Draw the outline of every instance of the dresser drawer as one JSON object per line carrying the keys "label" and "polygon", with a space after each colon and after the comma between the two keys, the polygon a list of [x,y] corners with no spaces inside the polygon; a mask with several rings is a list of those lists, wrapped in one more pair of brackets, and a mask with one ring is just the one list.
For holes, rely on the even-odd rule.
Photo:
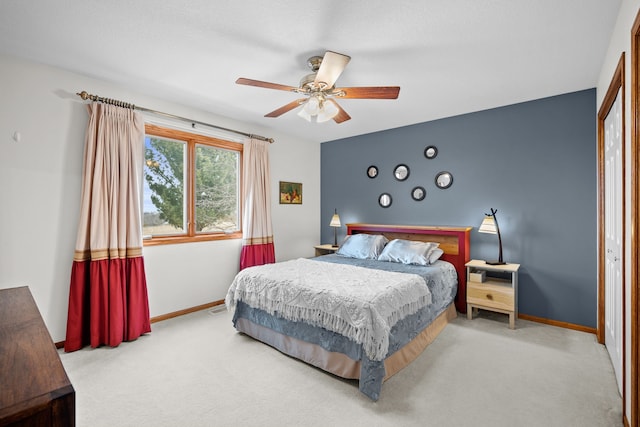
{"label": "dresser drawer", "polygon": [[467,302],[471,304],[495,308],[508,311],[514,311],[514,293],[512,288],[508,286],[489,284],[474,282],[468,282],[467,287]]}

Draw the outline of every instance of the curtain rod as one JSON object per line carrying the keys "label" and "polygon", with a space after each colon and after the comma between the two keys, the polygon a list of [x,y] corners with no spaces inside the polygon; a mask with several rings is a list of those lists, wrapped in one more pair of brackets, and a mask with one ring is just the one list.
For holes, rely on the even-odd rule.
{"label": "curtain rod", "polygon": [[200,121],[194,120],[163,112],[142,107],[129,103],[109,98],[105,98],[87,93],[85,90],[76,94],[84,100],[88,99],[94,101],[117,106],[134,110],[138,110],[147,112],[162,116],[176,119],[194,124],[199,124],[230,132],[257,139],[273,143],[274,139],[226,128]]}

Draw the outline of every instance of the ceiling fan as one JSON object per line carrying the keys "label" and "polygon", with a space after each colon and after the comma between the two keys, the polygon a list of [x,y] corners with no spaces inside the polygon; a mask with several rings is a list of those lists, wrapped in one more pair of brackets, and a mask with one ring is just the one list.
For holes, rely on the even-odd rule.
{"label": "ceiling fan", "polygon": [[351,118],[343,108],[336,102],[335,98],[354,99],[397,99],[401,87],[395,86],[365,87],[335,87],[335,82],[344,70],[351,58],[349,56],[330,51],[327,51],[324,56],[313,56],[308,59],[307,64],[313,72],[302,78],[298,87],[284,85],[239,77],[236,81],[237,84],[294,92],[306,96],[295,100],[265,115],[265,117],[275,118],[304,104],[298,115],[309,121],[324,122],[332,119],[339,124]]}

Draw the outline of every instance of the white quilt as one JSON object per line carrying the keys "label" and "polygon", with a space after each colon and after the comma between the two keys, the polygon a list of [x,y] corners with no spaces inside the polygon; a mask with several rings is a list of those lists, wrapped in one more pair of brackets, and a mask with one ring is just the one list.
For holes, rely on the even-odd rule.
{"label": "white quilt", "polygon": [[347,265],[331,263],[300,258],[295,260],[247,268],[238,273],[228,291],[225,301],[228,310],[233,310],[239,300],[250,306],[292,321],[302,321],[344,335],[362,345],[368,357],[373,360],[383,360],[388,351],[390,330],[396,322],[426,306],[431,302],[431,294],[423,278],[414,274],[391,272]]}

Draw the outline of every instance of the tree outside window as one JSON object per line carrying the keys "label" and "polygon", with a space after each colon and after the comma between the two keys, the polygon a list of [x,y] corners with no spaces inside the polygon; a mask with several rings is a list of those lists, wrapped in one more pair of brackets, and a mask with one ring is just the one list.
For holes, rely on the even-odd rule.
{"label": "tree outside window", "polygon": [[145,152],[143,218],[143,234],[145,238],[145,244],[172,243],[228,238],[240,238],[240,187],[242,144],[152,125],[146,125]]}

